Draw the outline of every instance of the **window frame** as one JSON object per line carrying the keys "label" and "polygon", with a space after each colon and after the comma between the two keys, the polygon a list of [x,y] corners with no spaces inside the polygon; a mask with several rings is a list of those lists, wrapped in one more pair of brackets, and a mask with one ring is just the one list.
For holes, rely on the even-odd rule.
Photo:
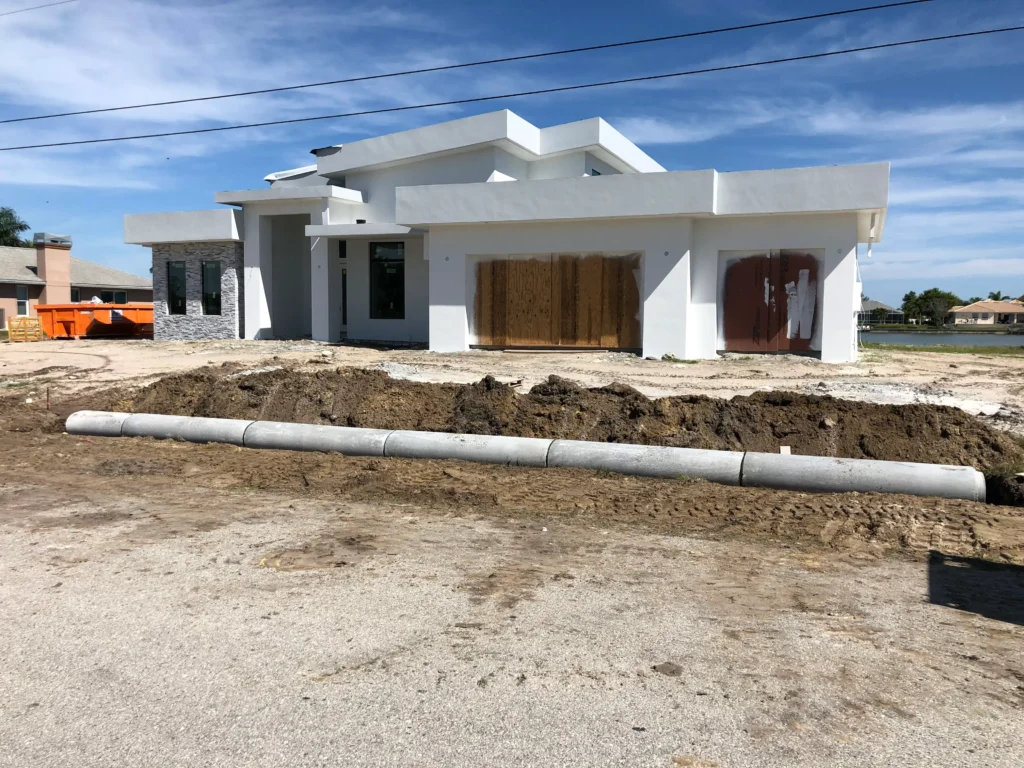
{"label": "window frame", "polygon": [[[28,285],[16,285],[16,316],[21,317],[29,316],[30,304],[28,289]],[[24,298],[21,297],[24,293]]]}
{"label": "window frame", "polygon": [[[405,308],[406,304],[406,273],[405,269],[406,257],[406,241],[371,241],[368,248],[369,276],[369,317],[373,320],[406,320]],[[374,299],[377,285],[377,265],[388,263],[400,264],[401,272],[401,304],[393,314],[385,314],[381,312]],[[377,255],[377,250],[385,248],[397,248],[401,250],[401,259],[388,259]]]}
{"label": "window frame", "polygon": [[[214,259],[212,260],[203,260],[200,267],[201,285],[201,306],[203,315],[214,316],[221,316],[223,311],[223,265],[220,260]],[[217,270],[216,311],[210,311],[210,307],[208,304],[208,293],[214,293],[207,290],[207,267],[215,265]]]}
{"label": "window frame", "polygon": [[[187,268],[185,260],[168,260],[166,263],[167,281],[167,290],[166,303],[168,315],[187,315]],[[177,265],[180,265],[181,275],[181,311],[175,311],[175,306],[176,302],[173,301],[172,286],[175,281],[172,275],[172,271]]]}

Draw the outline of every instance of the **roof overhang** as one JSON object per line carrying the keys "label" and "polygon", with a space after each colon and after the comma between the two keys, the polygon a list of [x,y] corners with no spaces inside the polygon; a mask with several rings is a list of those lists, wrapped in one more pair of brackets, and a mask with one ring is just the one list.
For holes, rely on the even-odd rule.
{"label": "roof overhang", "polygon": [[664,171],[663,167],[602,119],[596,118],[540,129],[507,109],[346,144],[333,153],[318,155],[317,172],[321,175],[341,175],[353,171],[387,167],[413,161],[424,160],[486,146],[496,146],[524,159],[534,161],[580,150],[594,152],[600,159],[624,173]]}
{"label": "roof overhang", "polygon": [[347,203],[364,203],[363,192],[332,185],[317,186],[275,187],[252,190],[243,190],[219,192],[215,194],[215,202],[222,204],[239,205],[250,203],[285,201],[329,199]]}
{"label": "roof overhang", "polygon": [[214,209],[210,210],[128,215],[124,217],[124,243],[150,246],[154,244],[191,242],[240,241],[244,238],[242,210],[232,209]]}
{"label": "roof overhang", "polygon": [[354,239],[370,237],[388,237],[412,235],[422,235],[422,231],[417,231],[410,227],[395,224],[383,223],[368,223],[364,224],[345,224],[307,225],[304,230],[307,237],[322,237],[348,239]]}
{"label": "roof overhang", "polygon": [[410,227],[428,227],[432,225],[573,220],[669,216],[753,216],[844,212],[864,215],[869,223],[874,212],[873,241],[879,240],[888,197],[889,164],[877,164],[730,173],[719,173],[714,170],[618,175],[507,182],[399,187],[396,191],[396,220]]}

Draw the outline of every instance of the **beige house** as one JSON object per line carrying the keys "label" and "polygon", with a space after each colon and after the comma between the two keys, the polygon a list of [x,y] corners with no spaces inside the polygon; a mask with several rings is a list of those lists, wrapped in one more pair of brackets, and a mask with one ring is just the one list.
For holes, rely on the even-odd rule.
{"label": "beige house", "polygon": [[993,301],[987,300],[973,303],[969,305],[953,307],[950,312],[955,325],[1001,325],[1024,324],[1024,303],[1018,300],[1006,301]]}
{"label": "beige house", "polygon": [[34,315],[33,307],[37,304],[58,304],[90,301],[95,297],[106,303],[151,302],[153,297],[152,282],[148,279],[71,256],[71,238],[38,232],[34,237],[35,246],[31,248],[13,247],[0,247],[0,328],[6,328],[8,320],[14,317]]}

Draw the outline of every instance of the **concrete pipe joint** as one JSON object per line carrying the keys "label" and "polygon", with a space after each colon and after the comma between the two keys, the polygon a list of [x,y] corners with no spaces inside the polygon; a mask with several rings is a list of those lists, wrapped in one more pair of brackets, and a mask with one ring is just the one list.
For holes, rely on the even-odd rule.
{"label": "concrete pipe joint", "polygon": [[244,433],[244,445],[249,448],[336,452],[346,455],[383,457],[385,443],[392,430],[371,429],[258,421],[252,423]]}
{"label": "concrete pipe joint", "polygon": [[173,439],[199,443],[225,443],[243,447],[243,439],[246,429],[255,422],[247,420],[240,420],[147,414],[131,414],[122,423],[121,434],[126,437],[152,437],[160,439]]}

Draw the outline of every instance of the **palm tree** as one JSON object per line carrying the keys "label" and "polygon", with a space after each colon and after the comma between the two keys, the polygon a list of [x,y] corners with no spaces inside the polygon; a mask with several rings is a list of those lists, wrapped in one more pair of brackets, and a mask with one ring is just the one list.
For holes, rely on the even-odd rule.
{"label": "palm tree", "polygon": [[994,292],[990,292],[988,295],[989,300],[998,301],[1004,301],[1009,299],[1010,297],[1004,294],[1000,291],[996,291]]}
{"label": "palm tree", "polygon": [[0,246],[7,246],[16,247],[25,246],[26,244],[20,237],[21,233],[29,229],[29,225],[18,217],[15,211],[9,207],[0,207]]}

